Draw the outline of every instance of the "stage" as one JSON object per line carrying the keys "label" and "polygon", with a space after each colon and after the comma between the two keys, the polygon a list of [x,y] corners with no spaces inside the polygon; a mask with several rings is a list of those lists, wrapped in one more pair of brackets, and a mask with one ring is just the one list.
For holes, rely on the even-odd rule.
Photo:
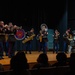
{"label": "stage", "polygon": [[[40,54],[43,52],[34,51],[32,51],[32,54],[27,53],[26,55],[28,62],[31,67],[34,65],[34,62],[35,64],[37,59],[39,55]],[[10,64],[10,59],[12,59],[7,57],[9,56],[3,56],[4,59],[0,60],[0,63],[4,66],[5,70],[9,70]],[[56,55],[58,54],[54,53],[53,55],[53,52],[49,51],[51,52],[47,52],[48,58],[50,60],[48,60],[52,65],[55,61],[56,63]],[[70,55],[70,54],[66,54],[68,58]],[[17,53],[16,51],[15,54]]]}

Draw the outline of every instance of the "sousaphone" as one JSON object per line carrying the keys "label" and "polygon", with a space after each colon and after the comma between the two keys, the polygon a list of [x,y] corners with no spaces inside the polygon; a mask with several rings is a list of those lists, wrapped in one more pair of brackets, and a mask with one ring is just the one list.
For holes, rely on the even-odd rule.
{"label": "sousaphone", "polygon": [[[48,31],[48,26],[45,23],[41,24],[41,30],[45,30],[45,31]],[[45,28],[44,27],[45,27]],[[44,28],[44,29],[43,28]]]}

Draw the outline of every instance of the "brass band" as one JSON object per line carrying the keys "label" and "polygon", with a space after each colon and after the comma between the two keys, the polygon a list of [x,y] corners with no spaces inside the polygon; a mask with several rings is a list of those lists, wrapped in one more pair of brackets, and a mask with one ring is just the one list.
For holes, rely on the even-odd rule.
{"label": "brass band", "polygon": [[[19,40],[15,38],[16,33],[18,29],[22,29],[22,26],[18,27],[20,26],[14,25],[11,23],[7,24],[9,25],[5,24],[4,26],[3,21],[0,21],[0,37],[3,37],[1,38],[0,38],[0,42],[1,40],[4,41],[2,40],[7,41],[12,40],[10,41]],[[13,40],[10,38],[13,37]],[[18,35],[19,35],[19,34],[18,33]]]}

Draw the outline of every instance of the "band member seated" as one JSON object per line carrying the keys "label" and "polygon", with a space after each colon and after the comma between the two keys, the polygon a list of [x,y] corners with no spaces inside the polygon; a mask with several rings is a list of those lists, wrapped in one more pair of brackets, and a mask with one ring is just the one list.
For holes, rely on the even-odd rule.
{"label": "band member seated", "polygon": [[0,59],[3,59],[3,54],[4,48],[3,47],[4,35],[2,35],[3,33],[2,28],[3,30],[4,25],[4,21],[0,21]]}
{"label": "band member seated", "polygon": [[53,44],[54,42],[54,47],[53,54],[54,52],[58,53],[59,47],[59,38],[60,34],[58,30],[55,30],[53,37],[54,39]]}
{"label": "band member seated", "polygon": [[[28,50],[31,55],[32,46],[31,43],[33,39],[33,37],[32,39],[30,38],[30,40],[25,43],[26,45],[26,54]],[[34,28],[31,28],[31,30],[27,32],[26,37],[27,38],[31,37],[33,34],[34,36]]]}
{"label": "band member seated", "polygon": [[47,48],[48,37],[47,39],[48,33],[48,28],[46,24],[41,24],[41,28],[42,34],[41,33],[42,39],[42,47],[43,53],[47,53],[48,47]]}

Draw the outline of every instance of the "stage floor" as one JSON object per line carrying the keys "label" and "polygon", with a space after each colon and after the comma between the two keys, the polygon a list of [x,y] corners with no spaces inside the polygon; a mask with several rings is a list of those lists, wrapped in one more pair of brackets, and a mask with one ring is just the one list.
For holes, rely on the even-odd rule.
{"label": "stage floor", "polygon": [[[40,53],[41,53],[43,52],[33,51],[32,50],[32,54],[28,54],[30,53],[26,54],[26,55],[28,62],[28,63],[32,63],[36,62],[37,59]],[[3,65],[9,65],[10,63],[10,59],[12,59],[7,57],[9,56],[3,56],[4,59],[0,60],[0,63]],[[53,52],[47,52],[48,57],[49,61],[56,61],[56,53],[53,54]],[[70,55],[70,54],[66,54],[68,58]],[[15,55],[17,53],[16,51]]]}

